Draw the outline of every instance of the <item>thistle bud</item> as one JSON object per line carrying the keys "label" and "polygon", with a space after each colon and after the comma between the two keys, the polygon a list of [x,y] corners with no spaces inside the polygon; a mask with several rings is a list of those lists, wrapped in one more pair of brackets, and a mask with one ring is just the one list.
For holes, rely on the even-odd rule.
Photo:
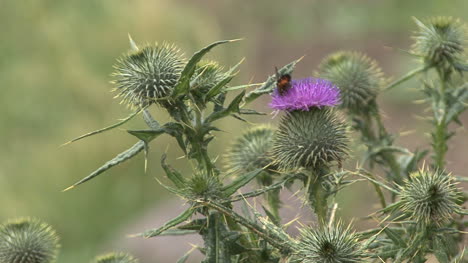
{"label": "thistle bud", "polygon": [[405,180],[405,183],[401,186],[399,206],[403,212],[407,213],[411,219],[419,223],[428,224],[434,223],[438,225],[442,224],[452,218],[453,213],[461,212],[462,210],[459,204],[462,196],[460,189],[457,188],[455,180],[453,176],[439,171],[433,171],[421,170],[410,174],[410,178]]}
{"label": "thistle bud", "polygon": [[186,193],[189,198],[196,199],[210,199],[214,198],[215,199],[221,196],[221,190],[222,186],[217,176],[209,175],[202,171],[196,171],[192,177],[189,181],[187,185],[188,185],[184,192]]}
{"label": "thistle bud", "polygon": [[116,84],[115,90],[119,94],[115,97],[120,97],[122,101],[133,107],[145,107],[155,102],[163,102],[168,95],[170,95],[180,76],[185,63],[179,54],[179,50],[174,45],[162,44],[163,45],[147,46],[135,52],[132,52],[118,59],[117,63],[114,67],[116,71],[112,74],[116,79],[112,82]]}
{"label": "thistle bud", "polygon": [[306,227],[304,229],[300,229],[301,234],[298,242],[294,247],[294,254],[303,260],[300,262],[309,263],[321,262],[326,263],[337,263],[364,262],[366,255],[363,246],[359,241],[356,234],[350,230],[350,226],[344,228],[341,223],[340,223],[335,226],[323,226],[318,228]]}
{"label": "thistle bud", "polygon": [[283,170],[296,169],[301,167],[308,168],[315,168],[324,165],[330,165],[332,161],[340,163],[347,155],[348,146],[347,125],[338,118],[334,111],[330,108],[320,109],[314,108],[309,111],[294,111],[290,112],[281,119],[278,130],[274,139],[272,151],[272,156],[275,162]]}
{"label": "thistle bud", "polygon": [[322,61],[316,74],[322,78],[329,80],[333,83],[340,89],[341,99],[341,107],[348,110],[353,113],[366,113],[373,109],[376,97],[384,82],[382,71],[378,66],[376,62],[364,54],[356,52],[343,51],[331,54]]}
{"label": "thistle bud", "polygon": [[218,62],[212,61],[200,61],[197,65],[194,73],[192,79],[191,85],[192,89],[196,90],[202,93],[206,93],[214,86],[227,76],[227,73],[223,71],[223,67],[218,64]]}
{"label": "thistle bud", "polygon": [[132,255],[125,253],[109,253],[109,254],[98,256],[95,260],[96,263],[138,263],[138,260],[133,257]]}
{"label": "thistle bud", "polygon": [[56,257],[59,246],[58,242],[58,238],[55,231],[48,225],[37,220],[26,218],[10,221],[0,226],[0,262],[9,263],[49,263],[54,262]]}
{"label": "thistle bud", "polygon": [[273,143],[274,129],[268,126],[264,125],[252,128],[247,131],[239,138],[231,146],[226,155],[227,163],[226,167],[229,173],[238,174],[246,173],[261,168],[265,168],[271,164],[272,160],[269,154]]}
{"label": "thistle bud", "polygon": [[414,19],[418,27],[418,30],[414,36],[415,42],[412,48],[413,53],[423,57],[424,63],[437,66],[445,69],[449,69],[455,66],[456,62],[460,62],[463,58],[467,38],[467,34],[465,26],[459,19],[455,19],[451,17],[436,17],[421,21]]}

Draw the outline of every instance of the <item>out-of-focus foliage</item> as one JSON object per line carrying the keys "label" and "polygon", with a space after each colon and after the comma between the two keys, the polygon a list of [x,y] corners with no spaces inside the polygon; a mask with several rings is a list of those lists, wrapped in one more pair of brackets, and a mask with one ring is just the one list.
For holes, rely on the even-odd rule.
{"label": "out-of-focus foliage", "polygon": [[[275,65],[282,65],[305,54],[309,55],[295,74],[306,76],[322,54],[334,49],[345,42],[348,49],[369,50],[391,72],[404,71],[377,48],[385,45],[394,46],[407,39],[412,16],[451,15],[466,20],[468,4],[465,0],[441,1],[435,0],[399,1],[299,1],[290,5],[274,4],[270,1],[219,1],[213,0],[187,1],[109,1],[12,1],[0,1],[0,26],[2,33],[0,44],[0,219],[26,215],[37,217],[54,225],[61,237],[63,249],[57,261],[73,263],[84,262],[102,250],[105,243],[114,237],[115,230],[160,200],[164,200],[158,184],[149,176],[145,176],[142,167],[143,158],[107,172],[117,180],[107,180],[105,176],[75,192],[60,193],[69,183],[84,176],[122,150],[134,144],[135,140],[117,130],[113,131],[107,136],[97,136],[79,144],[58,148],[71,134],[79,135],[130,114],[111,97],[110,75],[115,59],[128,50],[127,32],[140,42],[168,41],[178,43],[182,49],[191,52],[217,39],[247,38],[245,43],[215,52],[222,64],[235,64],[243,55],[249,58],[237,81],[244,84],[253,76],[260,81],[272,73]],[[157,161],[164,150],[165,142],[155,142],[150,153]],[[246,126],[222,122],[229,132]],[[174,145],[167,152],[174,157],[181,154]],[[215,147],[223,147],[221,141],[233,134],[221,135],[219,141],[214,143]],[[149,163],[153,174],[157,174],[158,162]],[[156,112],[159,118],[166,118],[161,112]],[[133,121],[129,124],[136,127],[141,124]],[[376,44],[374,39],[384,39]]]}

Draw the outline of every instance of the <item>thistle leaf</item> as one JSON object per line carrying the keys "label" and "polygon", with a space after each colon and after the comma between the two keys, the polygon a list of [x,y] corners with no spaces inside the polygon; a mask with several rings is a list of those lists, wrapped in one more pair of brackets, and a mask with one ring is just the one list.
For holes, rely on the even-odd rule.
{"label": "thistle leaf", "polygon": [[172,97],[175,98],[181,95],[188,93],[190,86],[190,81],[195,71],[197,63],[214,47],[221,44],[234,42],[240,39],[236,39],[234,40],[228,40],[218,41],[211,44],[197,52],[196,52],[185,66],[177,83],[172,93]]}
{"label": "thistle leaf", "polygon": [[[264,94],[270,93],[275,89],[276,85],[276,75],[272,75],[268,77],[268,78],[260,87],[250,92],[245,96],[244,100],[246,104],[251,102],[260,96]],[[286,65],[278,70],[278,75],[291,74],[293,71],[295,66],[298,62],[302,60],[303,57],[300,58]]]}
{"label": "thistle leaf", "polygon": [[159,129],[157,130],[127,130],[127,132],[141,140],[145,142],[146,143],[148,143],[158,136],[164,133],[165,133],[164,129]]}
{"label": "thistle leaf", "polygon": [[69,141],[62,145],[63,146],[67,145],[71,143],[82,139],[90,136],[105,132],[106,131],[113,129],[122,125],[130,120],[142,111],[140,110],[138,110],[126,118],[121,120],[121,121],[110,126],[91,132],[87,133]]}
{"label": "thistle leaf", "polygon": [[176,170],[170,166],[166,164],[165,159],[166,161],[166,156],[164,153],[161,159],[161,165],[165,172],[167,176],[174,184],[177,188],[182,189],[186,187],[187,187],[187,183],[184,177]]}
{"label": "thistle leaf", "polygon": [[263,169],[260,168],[246,174],[242,176],[237,177],[236,180],[235,180],[228,185],[224,187],[223,187],[222,191],[226,197],[228,197],[235,193],[236,191],[248,183],[256,177]]}
{"label": "thistle leaf", "polygon": [[135,156],[144,149],[145,145],[145,141],[140,141],[127,150],[119,154],[115,157],[96,170],[86,177],[77,182],[71,186],[63,190],[64,191],[70,190],[71,189],[90,180],[103,173],[109,169],[113,167],[130,159]]}
{"label": "thistle leaf", "polygon": [[192,206],[182,213],[175,218],[169,221],[161,227],[155,229],[149,230],[139,234],[133,235],[131,236],[141,236],[146,238],[150,238],[159,235],[165,231],[170,229],[170,228],[174,227],[188,219],[194,214],[195,210]]}
{"label": "thistle leaf", "polygon": [[212,122],[219,119],[227,116],[234,113],[238,113],[239,111],[239,106],[245,94],[245,91],[243,91],[233,99],[227,108],[217,111],[215,111],[209,115],[206,119],[206,122]]}
{"label": "thistle leaf", "polygon": [[218,95],[227,84],[232,80],[234,76],[230,75],[222,80],[210,89],[206,95],[205,96],[204,100],[205,102],[209,101],[212,98]]}

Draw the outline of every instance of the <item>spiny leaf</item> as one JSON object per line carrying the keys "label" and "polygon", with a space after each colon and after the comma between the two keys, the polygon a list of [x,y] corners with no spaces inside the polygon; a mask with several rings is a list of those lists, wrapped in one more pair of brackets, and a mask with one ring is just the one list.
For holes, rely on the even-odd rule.
{"label": "spiny leaf", "polygon": [[211,44],[206,47],[195,53],[186,65],[182,72],[181,76],[177,84],[174,88],[172,95],[173,98],[185,94],[189,91],[191,78],[195,71],[197,63],[213,48],[218,45],[226,43],[234,42],[240,39],[236,39],[234,40],[228,40],[218,41]]}
{"label": "spiny leaf", "polygon": [[164,133],[165,133],[164,129],[160,129],[156,130],[127,130],[127,132],[141,140],[147,143],[151,141],[158,136]]}
{"label": "spiny leaf", "polygon": [[145,145],[146,144],[142,141],[137,142],[137,143],[127,150],[121,153],[111,160],[107,162],[102,166],[96,170],[86,177],[69,187],[62,191],[66,191],[71,189],[81,184],[86,182],[103,173],[109,169],[135,156],[141,151],[144,149]]}
{"label": "spiny leaf", "polygon": [[222,88],[226,86],[233,78],[235,76],[228,76],[222,80],[210,89],[205,96],[205,102],[209,101],[212,98],[216,96],[221,92]]}
{"label": "spiny leaf", "polygon": [[245,94],[245,91],[243,91],[233,99],[227,108],[217,111],[215,111],[209,115],[206,119],[206,122],[212,122],[219,119],[227,116],[231,114],[239,112],[239,106]]}
{"label": "spiny leaf", "polygon": [[[263,85],[247,94],[247,95],[244,100],[246,104],[251,102],[260,96],[264,94],[270,93],[275,89],[276,85],[276,77],[275,75],[271,75]],[[301,61],[303,57],[300,58],[286,65],[280,69],[278,70],[278,74],[282,75],[287,74],[291,74],[294,69],[295,65],[300,61]]]}
{"label": "spiny leaf", "polygon": [[161,233],[160,236],[179,236],[192,234],[196,234],[200,231],[194,230],[176,229],[170,229]]}
{"label": "spiny leaf", "polygon": [[258,175],[263,169],[260,168],[246,174],[238,177],[232,182],[228,185],[224,187],[223,188],[222,190],[226,197],[228,197],[235,193],[236,191],[248,183]]}
{"label": "spiny leaf", "polygon": [[176,226],[189,218],[194,214],[195,210],[192,206],[175,218],[169,221],[161,227],[155,229],[149,230],[139,234],[133,235],[131,236],[141,236],[147,238],[149,238],[160,235],[160,234],[169,229]]}
{"label": "spiny leaf", "polygon": [[186,187],[186,181],[184,177],[176,170],[170,166],[166,164],[165,159],[166,161],[166,156],[164,153],[161,159],[161,165],[165,172],[167,176],[174,184],[177,188],[181,189]]}
{"label": "spiny leaf", "polygon": [[383,230],[387,236],[388,237],[392,240],[394,244],[402,248],[405,248],[407,245],[405,241],[401,238],[401,233],[399,233],[392,229],[388,227],[387,227]]}
{"label": "spiny leaf", "polygon": [[63,146],[67,145],[71,143],[82,139],[93,135],[97,134],[113,129],[122,125],[130,120],[139,113],[142,111],[140,110],[133,113],[129,116],[127,118],[123,119],[119,122],[110,126],[91,132],[88,133],[78,137],[62,145]]}
{"label": "spiny leaf", "polygon": [[208,91],[204,98],[205,103],[214,97],[215,97],[219,94],[226,91],[222,89],[233,79],[236,74],[234,72],[244,60],[243,58],[239,63],[234,66],[228,71],[224,74],[226,74],[226,78],[225,78],[218,83]]}

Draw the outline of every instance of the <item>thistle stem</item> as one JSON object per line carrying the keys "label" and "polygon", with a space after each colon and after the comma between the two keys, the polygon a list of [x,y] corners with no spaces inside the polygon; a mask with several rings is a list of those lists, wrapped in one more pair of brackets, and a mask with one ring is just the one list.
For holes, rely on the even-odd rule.
{"label": "thistle stem", "polygon": [[328,167],[321,167],[312,171],[308,180],[307,185],[307,195],[309,203],[317,216],[319,225],[323,226],[326,225],[327,215],[328,209],[327,196],[327,192],[323,185],[324,177],[329,171]]}
{"label": "thistle stem", "polygon": [[[447,141],[449,137],[448,134],[448,129],[446,121],[447,110],[446,95],[446,85],[448,81],[448,74],[444,73],[441,69],[437,68],[437,72],[440,80],[440,84],[437,90],[438,95],[440,102],[438,103],[432,103],[433,107],[434,117],[434,131],[432,135],[433,140],[434,158],[435,166],[439,169],[444,169],[445,165],[445,156],[448,150]],[[438,98],[432,98],[434,100]]]}
{"label": "thistle stem", "polygon": [[394,88],[395,87],[408,80],[420,73],[425,71],[432,67],[432,65],[425,65],[425,66],[415,69],[409,72],[398,79],[389,84],[387,87],[385,87],[383,91],[387,91]]}

